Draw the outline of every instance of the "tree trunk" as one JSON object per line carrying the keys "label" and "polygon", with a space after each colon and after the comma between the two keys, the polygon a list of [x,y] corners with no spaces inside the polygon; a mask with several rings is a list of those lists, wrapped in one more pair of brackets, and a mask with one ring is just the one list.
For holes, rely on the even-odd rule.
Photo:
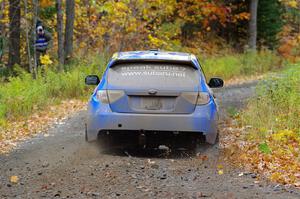
{"label": "tree trunk", "polygon": [[64,51],[63,34],[63,19],[62,4],[62,0],[57,0],[56,4],[57,10],[57,30],[58,48],[58,54],[59,66],[59,70],[61,71],[63,70],[64,60]]}
{"label": "tree trunk", "polygon": [[75,8],[75,1],[73,0],[66,0],[66,19],[65,36],[65,44],[64,48],[65,52],[65,61],[70,57],[72,56],[73,48],[73,34],[74,26]]}
{"label": "tree trunk", "polygon": [[3,35],[4,33],[4,25],[2,21],[1,20],[4,19],[4,12],[3,12],[5,9],[5,2],[6,1],[2,0],[2,2],[0,2],[0,9],[3,11],[1,12],[0,13],[0,32],[1,30],[0,34]]}
{"label": "tree trunk", "polygon": [[35,32],[37,20],[38,14],[38,0],[34,0],[32,1],[33,5],[33,25],[32,23],[33,31],[33,40],[34,38],[33,45],[34,43],[33,48],[33,56],[34,62],[32,72],[33,78],[36,79],[37,77],[37,64],[38,66],[37,57],[35,42],[36,36],[36,30]]}
{"label": "tree trunk", "polygon": [[34,72],[34,67],[32,63],[30,48],[30,40],[29,33],[30,25],[29,25],[27,20],[28,12],[28,4],[27,0],[24,0],[24,12],[26,23],[25,28],[26,40],[27,52],[28,58],[29,70],[32,75]]}
{"label": "tree trunk", "polygon": [[[88,21],[88,25],[87,27],[89,31],[91,28],[91,4],[90,0],[85,0],[86,9]],[[90,42],[90,38],[88,35],[86,38],[86,49],[84,50],[84,54],[88,54],[89,52],[91,41]]]}
{"label": "tree trunk", "polygon": [[19,66],[21,61],[20,58],[20,19],[21,15],[20,10],[20,0],[9,0],[9,21],[10,19],[9,26],[9,56],[8,65],[11,70],[15,64],[19,64]]}
{"label": "tree trunk", "polygon": [[[0,64],[2,61],[2,59],[4,51],[4,44],[5,30],[5,26],[3,22],[2,24],[2,20],[4,17],[4,13],[5,12],[0,12]],[[3,11],[5,10],[5,1],[3,0],[0,4],[0,9]]]}
{"label": "tree trunk", "polygon": [[251,0],[250,5],[250,13],[249,30],[249,48],[253,50],[256,50],[257,36],[257,16],[258,0]]}

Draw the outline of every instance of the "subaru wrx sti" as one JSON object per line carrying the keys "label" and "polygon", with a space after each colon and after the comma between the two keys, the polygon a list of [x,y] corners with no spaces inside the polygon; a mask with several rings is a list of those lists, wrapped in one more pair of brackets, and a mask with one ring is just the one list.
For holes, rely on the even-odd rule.
{"label": "subaru wrx sti", "polygon": [[153,50],[148,51],[136,51],[115,53],[110,60],[101,79],[96,75],[90,75],[86,77],[85,82],[89,85],[97,85],[90,99],[88,106],[88,113],[86,127],[86,137],[87,141],[93,141],[104,137],[111,136],[118,137],[118,139],[131,138],[126,142],[134,142],[141,143],[145,146],[151,143],[155,139],[154,145],[161,145],[164,139],[168,135],[172,135],[179,138],[176,142],[180,142],[188,138],[193,143],[198,141],[198,137],[202,137],[208,143],[215,144],[218,134],[217,128],[218,116],[218,106],[211,88],[223,87],[223,80],[218,78],[213,78],[207,83],[204,73],[198,60],[193,54],[174,52],[168,52]]}

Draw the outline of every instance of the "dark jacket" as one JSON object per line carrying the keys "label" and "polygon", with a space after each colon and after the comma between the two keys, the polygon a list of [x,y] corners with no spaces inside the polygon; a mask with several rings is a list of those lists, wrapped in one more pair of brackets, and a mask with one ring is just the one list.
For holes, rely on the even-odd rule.
{"label": "dark jacket", "polygon": [[48,48],[50,44],[50,42],[52,38],[51,39],[51,34],[47,31],[45,30],[43,35],[40,35],[36,34],[36,37],[34,45],[35,45],[37,51],[43,52],[47,52],[46,51]]}

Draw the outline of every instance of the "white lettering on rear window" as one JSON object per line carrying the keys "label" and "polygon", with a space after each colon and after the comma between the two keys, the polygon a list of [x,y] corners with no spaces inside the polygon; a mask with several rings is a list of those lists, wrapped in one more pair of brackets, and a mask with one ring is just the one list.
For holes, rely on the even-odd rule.
{"label": "white lettering on rear window", "polygon": [[185,72],[177,72],[161,71],[129,71],[127,72],[121,72],[121,75],[124,76],[158,76],[175,77],[186,77],[186,76]]}
{"label": "white lettering on rear window", "polygon": [[186,77],[186,72],[185,74],[186,69],[185,67],[173,66],[162,66],[144,65],[142,66],[123,66],[121,69],[121,76],[157,76],[176,77]]}

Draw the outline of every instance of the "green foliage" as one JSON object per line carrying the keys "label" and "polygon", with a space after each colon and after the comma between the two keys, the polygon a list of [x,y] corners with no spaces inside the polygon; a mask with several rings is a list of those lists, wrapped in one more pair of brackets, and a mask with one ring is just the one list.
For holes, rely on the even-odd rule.
{"label": "green foliage", "polygon": [[212,78],[210,77],[217,76],[225,79],[229,79],[234,77],[254,75],[265,73],[265,72],[276,69],[280,67],[280,58],[276,55],[270,51],[265,50],[258,52],[249,52],[242,54],[238,54],[228,55],[221,57],[214,57],[206,59],[204,57],[202,61],[202,66],[207,78]]}
{"label": "green foliage", "polygon": [[2,36],[0,32],[0,59],[1,57],[0,62],[0,68],[2,64],[3,59],[2,61],[2,59],[4,55],[8,49],[8,44],[7,39],[3,34]]}
{"label": "green foliage", "polygon": [[79,61],[73,65],[71,70],[66,72],[58,73],[54,70],[50,69],[46,70],[45,77],[40,76],[35,80],[32,79],[32,75],[20,69],[18,71],[18,76],[9,78],[9,83],[1,83],[0,92],[0,124],[4,122],[7,119],[17,118],[29,115],[35,110],[43,108],[48,105],[57,101],[60,101],[64,99],[77,98],[88,95],[87,91],[91,89],[85,86],[84,81],[85,76],[89,74],[96,74],[101,75],[103,71],[103,66],[99,72],[99,65],[102,61],[97,57],[90,62]]}
{"label": "green foliage", "polygon": [[227,108],[227,112],[231,118],[233,118],[237,117],[239,113],[237,108],[231,106]]}
{"label": "green foliage", "polygon": [[4,39],[6,38],[2,37],[2,34],[0,37],[0,57],[2,57],[4,52]]}
{"label": "green foliage", "polygon": [[278,37],[277,36],[278,34],[281,30],[284,23],[283,24],[282,14],[283,12],[281,3],[277,0],[259,0],[258,11],[257,30],[258,28],[258,38],[261,42],[261,44],[267,46],[272,49],[274,49],[275,48],[278,41]]}
{"label": "green foliage", "polygon": [[55,17],[56,11],[56,10],[55,6],[49,6],[40,10],[40,17],[45,20],[51,19],[51,18]]}
{"label": "green foliage", "polygon": [[265,138],[264,137],[275,132],[279,132],[286,129],[286,130],[300,134],[300,122],[299,118],[300,110],[300,77],[300,64],[294,66],[287,71],[281,74],[271,77],[266,81],[260,83],[257,88],[257,97],[253,98],[249,103],[246,110],[242,114],[242,120],[244,124],[252,127],[253,133],[251,137]]}
{"label": "green foliage", "polygon": [[262,153],[269,154],[271,153],[271,149],[269,147],[267,143],[262,143],[258,145],[258,148]]}
{"label": "green foliage", "polygon": [[8,68],[4,66],[1,66],[0,64],[0,82],[4,81],[6,78],[7,77],[10,75],[10,72]]}

